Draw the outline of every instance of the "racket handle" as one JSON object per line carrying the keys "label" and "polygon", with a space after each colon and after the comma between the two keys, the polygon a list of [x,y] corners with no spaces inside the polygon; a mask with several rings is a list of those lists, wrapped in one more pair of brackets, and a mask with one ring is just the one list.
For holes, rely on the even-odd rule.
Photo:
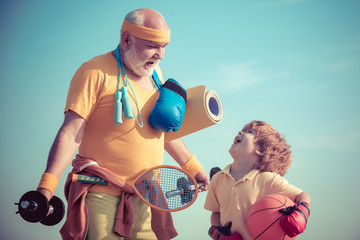
{"label": "racket handle", "polygon": [[94,176],[90,176],[74,174],[72,176],[72,181],[75,182],[79,182],[83,183],[94,184],[109,185],[109,183],[103,179],[99,177]]}

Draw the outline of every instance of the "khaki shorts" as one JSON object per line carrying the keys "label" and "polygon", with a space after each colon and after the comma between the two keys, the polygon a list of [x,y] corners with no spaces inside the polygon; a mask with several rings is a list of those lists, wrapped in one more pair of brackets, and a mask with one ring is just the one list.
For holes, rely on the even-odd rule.
{"label": "khaki shorts", "polygon": [[124,238],[112,232],[115,222],[115,216],[121,197],[114,196],[102,193],[89,192],[86,197],[86,202],[88,214],[89,228],[88,226],[87,240],[100,240],[98,239],[111,240],[136,239],[140,240],[143,239],[145,240],[156,239],[156,236],[151,228],[151,211],[149,206],[144,203],[135,195],[132,199],[134,210],[134,223],[132,229],[132,238]]}

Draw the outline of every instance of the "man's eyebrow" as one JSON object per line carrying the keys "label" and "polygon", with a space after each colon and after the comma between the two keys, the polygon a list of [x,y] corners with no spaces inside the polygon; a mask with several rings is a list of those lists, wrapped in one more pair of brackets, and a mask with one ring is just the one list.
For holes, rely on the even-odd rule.
{"label": "man's eyebrow", "polygon": [[158,45],[159,46],[163,45],[167,45],[170,43],[168,42],[160,42],[148,41],[147,40],[148,44]]}

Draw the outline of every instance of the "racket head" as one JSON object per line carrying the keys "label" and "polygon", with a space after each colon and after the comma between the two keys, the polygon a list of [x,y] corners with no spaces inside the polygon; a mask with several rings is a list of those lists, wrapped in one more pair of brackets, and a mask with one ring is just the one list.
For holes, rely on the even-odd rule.
{"label": "racket head", "polygon": [[160,165],[140,172],[134,179],[127,183],[132,187],[139,198],[151,207],[158,210],[170,212],[180,211],[192,205],[195,201],[199,192],[198,185],[195,178],[181,168],[170,165]]}

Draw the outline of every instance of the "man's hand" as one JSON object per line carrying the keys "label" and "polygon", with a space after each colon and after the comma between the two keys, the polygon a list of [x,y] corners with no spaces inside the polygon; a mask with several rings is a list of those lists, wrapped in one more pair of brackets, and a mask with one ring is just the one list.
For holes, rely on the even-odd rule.
{"label": "man's hand", "polygon": [[310,214],[310,208],[308,203],[303,202],[299,202],[299,203],[294,205],[294,206],[279,210],[279,211],[285,215],[280,221],[281,226],[284,231],[288,236],[293,237],[301,233],[306,229],[307,221],[308,218]]}
{"label": "man's hand", "polygon": [[194,177],[199,185],[199,183],[203,183],[203,185],[199,187],[199,192],[206,191],[208,190],[208,187],[210,183],[208,176],[205,171],[204,169],[201,169]]}
{"label": "man's hand", "polygon": [[48,201],[50,201],[52,197],[52,194],[49,190],[41,188],[42,189],[38,189],[38,191],[46,197]]}

